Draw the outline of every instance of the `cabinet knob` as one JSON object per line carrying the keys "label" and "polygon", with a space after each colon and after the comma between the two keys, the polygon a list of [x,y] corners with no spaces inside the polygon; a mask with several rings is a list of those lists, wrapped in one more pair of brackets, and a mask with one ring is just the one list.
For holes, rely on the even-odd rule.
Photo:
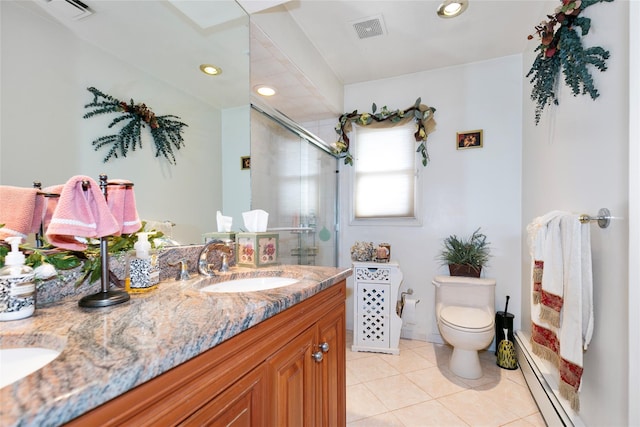
{"label": "cabinet knob", "polygon": [[329,350],[329,343],[325,342],[319,345],[319,349],[324,353],[327,353]]}
{"label": "cabinet knob", "polygon": [[323,354],[321,351],[317,351],[319,352],[312,353],[312,357],[315,361],[319,363],[320,362],[323,360]]}

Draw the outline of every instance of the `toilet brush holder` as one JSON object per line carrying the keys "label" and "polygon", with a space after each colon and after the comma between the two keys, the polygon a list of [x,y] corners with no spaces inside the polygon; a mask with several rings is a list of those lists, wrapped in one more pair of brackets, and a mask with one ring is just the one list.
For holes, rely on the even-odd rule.
{"label": "toilet brush holder", "polygon": [[[513,342],[508,339],[504,339],[499,342],[497,353],[497,365],[503,369],[514,370],[518,368],[517,357],[515,347]],[[504,336],[507,337],[508,335],[508,330],[504,328]]]}

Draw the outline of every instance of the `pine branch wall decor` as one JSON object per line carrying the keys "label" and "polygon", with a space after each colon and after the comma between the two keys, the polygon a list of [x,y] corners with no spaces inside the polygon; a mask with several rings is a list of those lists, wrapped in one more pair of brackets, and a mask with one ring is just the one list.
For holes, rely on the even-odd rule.
{"label": "pine branch wall decor", "polygon": [[[588,67],[590,65],[602,72],[607,69],[606,61],[609,57],[609,52],[601,47],[597,46],[586,48],[582,47],[582,38],[588,34],[592,19],[579,15],[582,10],[596,3],[614,1],[612,0],[561,0],[561,4],[555,11],[553,15],[547,15],[548,21],[542,21],[535,29],[541,43],[535,50],[539,52],[531,68],[526,77],[532,76],[530,81],[533,85],[531,99],[536,102],[535,117],[535,124],[539,123],[544,108],[552,104],[559,105],[557,94],[561,70],[564,75],[564,81],[574,96],[588,94],[595,100],[599,95]],[[528,40],[534,39],[534,35],[529,35]],[[580,27],[580,35],[575,29]]]}
{"label": "pine branch wall decor", "polygon": [[135,151],[137,147],[142,149],[141,132],[142,128],[149,126],[151,135],[155,145],[155,157],[163,156],[171,164],[176,165],[174,149],[178,150],[185,145],[182,135],[183,128],[188,126],[180,121],[178,116],[170,115],[156,116],[151,109],[143,103],[135,104],[132,98],[129,104],[103,93],[94,87],[87,88],[94,96],[93,101],[84,107],[92,110],[86,113],[82,118],[89,118],[97,115],[111,113],[122,113],[108,125],[109,129],[121,122],[125,122],[119,133],[98,138],[92,142],[95,151],[106,146],[110,146],[109,151],[103,160],[104,164],[112,158],[126,157],[129,150]]}

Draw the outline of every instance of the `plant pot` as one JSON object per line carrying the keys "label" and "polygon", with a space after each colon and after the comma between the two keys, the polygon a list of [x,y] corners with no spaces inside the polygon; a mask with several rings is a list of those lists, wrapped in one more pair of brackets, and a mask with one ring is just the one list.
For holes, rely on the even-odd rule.
{"label": "plant pot", "polygon": [[466,264],[448,264],[451,277],[452,276],[457,276],[472,277],[479,278],[480,276],[482,267],[476,268],[470,265]]}

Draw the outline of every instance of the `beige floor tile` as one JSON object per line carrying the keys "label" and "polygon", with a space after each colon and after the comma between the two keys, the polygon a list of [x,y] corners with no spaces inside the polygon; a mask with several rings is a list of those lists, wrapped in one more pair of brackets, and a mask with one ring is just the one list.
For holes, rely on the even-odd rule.
{"label": "beige floor tile", "polygon": [[373,356],[360,358],[353,360],[347,360],[347,366],[351,369],[354,376],[361,382],[365,382],[389,376],[398,375],[400,372],[395,368],[376,355]]}
{"label": "beige floor tile", "polygon": [[351,346],[349,343],[346,353],[346,359],[347,361],[366,358],[369,357],[373,357],[377,355],[378,353],[367,352],[351,351]]}
{"label": "beige floor tile", "polygon": [[430,343],[426,341],[416,340],[404,339],[400,339],[399,347],[401,351],[404,349],[410,349],[420,347],[422,347],[430,344]]}
{"label": "beige floor tile", "polygon": [[534,414],[538,412],[538,408],[529,390],[526,386],[522,386],[511,381],[501,381],[493,385],[481,386],[474,389],[497,402],[502,402],[506,408],[520,418]]}
{"label": "beige floor tile", "polygon": [[521,418],[509,410],[509,404],[506,402],[497,401],[485,393],[473,389],[457,393],[438,399],[444,406],[471,426],[500,426]]}
{"label": "beige floor tile", "polygon": [[434,364],[410,349],[401,349],[400,355],[389,355],[387,354],[378,356],[395,368],[400,372],[405,373],[428,368],[434,366]]}
{"label": "beige floor tile", "polygon": [[347,397],[347,414],[346,419],[347,423],[385,413],[387,410],[380,400],[368,389],[362,384],[359,384],[347,387],[346,393]]}
{"label": "beige floor tile", "polygon": [[347,427],[404,427],[404,425],[396,416],[390,413],[383,414],[355,421],[351,423],[347,423]]}
{"label": "beige floor tile", "polygon": [[449,361],[452,351],[452,347],[446,344],[442,344],[426,343],[429,345],[413,348],[412,351],[413,351],[430,362],[434,365],[447,365]]}
{"label": "beige floor tile", "polygon": [[406,427],[441,427],[445,426],[450,427],[468,427],[465,422],[437,401],[433,400],[421,403],[393,411],[393,413],[402,423]]}
{"label": "beige floor tile", "polygon": [[407,376],[412,382],[431,396],[437,398],[469,389],[470,387],[459,378],[454,375],[447,370],[444,370],[440,367],[432,367],[423,370],[411,372]]}
{"label": "beige floor tile", "polygon": [[477,380],[463,379],[452,374],[447,366],[452,350],[451,346],[420,341],[400,339],[400,355],[351,351],[352,335],[347,334],[347,427],[398,427],[417,426],[421,427],[478,426],[543,427],[545,423],[530,393],[520,370],[506,370],[497,366],[494,352],[488,351],[479,352],[484,376]]}
{"label": "beige floor tile", "polygon": [[536,427],[546,427],[547,425],[542,416],[542,415],[538,412],[534,414],[524,418],[523,419],[532,425]]}
{"label": "beige floor tile", "polygon": [[388,410],[393,410],[408,406],[425,401],[432,400],[431,396],[411,381],[403,374],[389,377],[363,383],[385,406]]}
{"label": "beige floor tile", "polygon": [[533,425],[526,420],[524,419],[518,419],[505,425],[501,427],[533,427]]}
{"label": "beige floor tile", "polygon": [[502,372],[502,377],[507,379],[517,384],[524,386],[526,386],[526,382],[523,375],[521,370],[519,369],[513,370],[509,370],[503,369]]}
{"label": "beige floor tile", "polygon": [[348,363],[346,369],[346,386],[352,386],[350,385],[360,384],[361,382],[350,367]]}

